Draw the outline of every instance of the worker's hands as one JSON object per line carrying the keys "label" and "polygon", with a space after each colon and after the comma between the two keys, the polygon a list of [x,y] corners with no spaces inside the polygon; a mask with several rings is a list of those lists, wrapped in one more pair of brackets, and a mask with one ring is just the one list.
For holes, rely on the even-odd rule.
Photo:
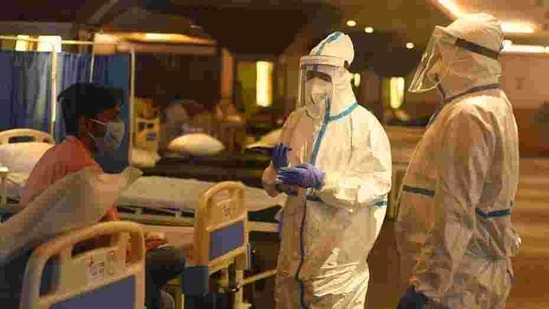
{"label": "worker's hands", "polygon": [[402,297],[399,302],[397,309],[421,309],[426,308],[427,303],[428,299],[425,295],[420,292],[415,291],[415,287],[411,286]]}
{"label": "worker's hands", "polygon": [[290,150],[291,152],[291,148],[281,143],[277,143],[274,148],[273,151],[272,158],[272,162],[274,167],[277,172],[282,168],[288,167],[289,164],[288,161],[287,155]]}
{"label": "worker's hands", "polygon": [[287,185],[295,185],[304,188],[319,188],[322,186],[324,175],[324,173],[312,165],[310,164],[304,164],[298,166],[294,168],[281,168],[278,174],[277,180]]}

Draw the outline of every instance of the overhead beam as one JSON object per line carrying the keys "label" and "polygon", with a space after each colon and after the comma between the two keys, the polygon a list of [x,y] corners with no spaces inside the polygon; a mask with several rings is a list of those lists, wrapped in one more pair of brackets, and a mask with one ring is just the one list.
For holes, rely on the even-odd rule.
{"label": "overhead beam", "polygon": [[99,27],[104,24],[110,22],[115,17],[137,4],[135,0],[104,0],[100,1],[94,0],[88,0],[82,8],[78,11],[75,23],[77,24],[95,27]]}
{"label": "overhead beam", "polygon": [[63,37],[70,37],[72,29],[72,23],[42,22],[36,22],[14,21],[0,21],[0,33],[14,35],[20,34],[33,35],[59,35]]}

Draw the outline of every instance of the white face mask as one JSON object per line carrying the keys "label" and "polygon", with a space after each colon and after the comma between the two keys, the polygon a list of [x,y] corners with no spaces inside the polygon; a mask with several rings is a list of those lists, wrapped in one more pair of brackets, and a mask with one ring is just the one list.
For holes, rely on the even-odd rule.
{"label": "white face mask", "polygon": [[124,137],[125,133],[125,126],[123,120],[107,122],[107,123],[91,119],[95,122],[104,126],[106,130],[104,137],[96,137],[89,133],[87,133],[91,136],[100,152],[104,152],[113,151],[118,149]]}
{"label": "white face mask", "polygon": [[313,118],[317,119],[322,117],[324,113],[327,103],[328,98],[331,91],[331,83],[318,78],[314,78],[307,82],[307,88],[309,92],[310,96],[306,102],[306,109],[308,114]]}

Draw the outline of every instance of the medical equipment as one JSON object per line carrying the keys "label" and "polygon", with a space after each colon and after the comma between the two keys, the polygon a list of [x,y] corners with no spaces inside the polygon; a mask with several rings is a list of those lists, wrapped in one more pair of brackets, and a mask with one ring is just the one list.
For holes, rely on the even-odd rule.
{"label": "medical equipment", "polygon": [[[20,309],[65,308],[84,308],[92,306],[97,307],[112,307],[115,300],[117,308],[126,309],[142,309],[144,305],[145,282],[144,277],[144,245],[143,232],[139,224],[128,222],[108,222],[65,233],[41,245],[34,250],[27,264],[24,277],[21,298]],[[97,247],[90,250],[76,255],[71,254],[76,244],[86,240],[90,240],[103,235],[109,235],[112,240],[111,245],[107,247]],[[40,294],[40,289],[45,263],[53,257],[58,257],[54,265],[56,278],[52,278],[55,286],[45,294]],[[130,233],[130,255],[126,256],[126,241],[124,236]]]}

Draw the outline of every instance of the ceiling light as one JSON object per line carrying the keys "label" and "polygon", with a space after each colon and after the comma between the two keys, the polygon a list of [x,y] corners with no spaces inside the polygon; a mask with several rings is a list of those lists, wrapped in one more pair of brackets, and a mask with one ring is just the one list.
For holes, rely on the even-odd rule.
{"label": "ceiling light", "polygon": [[127,38],[131,40],[160,43],[169,42],[173,43],[188,44],[208,45],[212,45],[215,43],[212,40],[203,38],[190,36],[182,34],[158,33],[118,33],[117,36],[121,38]]}
{"label": "ceiling light", "polygon": [[414,44],[412,42],[408,42],[406,45],[406,48],[409,49],[413,49],[414,48]]}
{"label": "ceiling light", "polygon": [[348,20],[346,23],[347,26],[349,27],[353,27],[357,25],[356,21],[352,20]]}
{"label": "ceiling light", "polygon": [[147,33],[143,36],[147,40],[160,41],[169,41],[171,37],[170,38],[170,34],[156,33]]}
{"label": "ceiling light", "polygon": [[364,30],[366,33],[372,33],[374,32],[374,28],[372,27],[365,27]]}
{"label": "ceiling light", "polygon": [[462,15],[463,13],[463,12],[453,1],[449,0],[439,0],[438,2],[450,12],[453,16],[458,17]]}

